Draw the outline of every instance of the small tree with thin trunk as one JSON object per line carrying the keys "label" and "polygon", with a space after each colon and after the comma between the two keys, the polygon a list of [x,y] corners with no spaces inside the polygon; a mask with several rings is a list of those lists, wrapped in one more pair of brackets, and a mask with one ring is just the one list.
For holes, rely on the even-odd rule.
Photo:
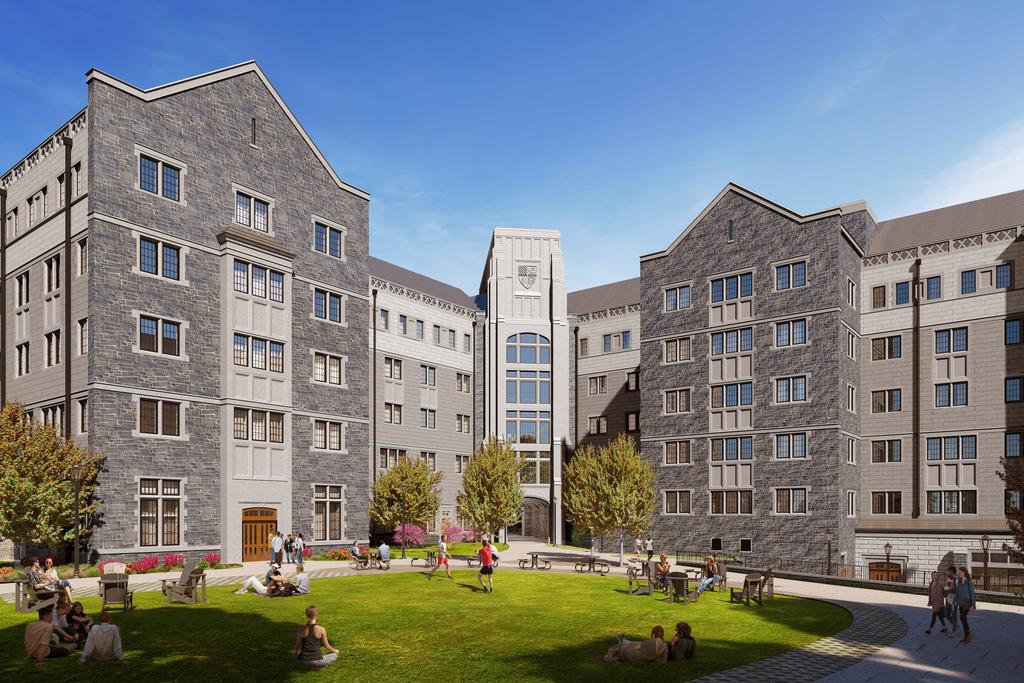
{"label": "small tree with thin trunk", "polygon": [[521,517],[524,496],[520,484],[520,477],[524,464],[509,445],[492,437],[485,442],[469,461],[463,474],[463,486],[457,497],[458,515],[476,529],[488,533],[496,532],[514,523]]}
{"label": "small tree with thin trunk", "polygon": [[[80,463],[82,467],[79,514],[87,520],[92,518],[101,501],[95,496],[96,482],[102,457],[89,454],[72,440],[66,440],[52,427],[39,425],[26,418],[22,404],[8,403],[0,413],[0,538],[6,538],[17,544],[27,543],[53,545],[74,540],[76,520],[74,514],[75,497],[71,474],[72,466]],[[86,539],[90,530],[87,525],[80,533]]]}
{"label": "small tree with thin trunk", "polygon": [[397,464],[375,482],[369,512],[371,518],[388,529],[393,529],[403,522],[409,524],[425,525],[434,520],[440,505],[440,484],[443,477],[441,473],[431,472],[427,461],[403,457],[398,460]]}
{"label": "small tree with thin trunk", "polygon": [[650,464],[638,450],[633,439],[624,434],[619,434],[614,441],[598,450],[602,473],[601,480],[607,527],[618,532],[621,564],[624,556],[624,539],[626,534],[639,534],[648,528],[655,508],[655,474]]}
{"label": "small tree with thin trunk", "polygon": [[1016,495],[1016,504],[1012,506],[1008,504],[1006,511],[1007,523],[1014,542],[1003,544],[1003,550],[1008,553],[1013,561],[1017,563],[1024,563],[1024,499],[1024,462],[1019,458],[1008,459],[1004,456],[1001,460],[1002,471],[998,472],[999,477],[1005,482],[1007,497]]}
{"label": "small tree with thin trunk", "polygon": [[578,448],[567,461],[563,468],[562,487],[563,510],[567,518],[580,529],[588,532],[593,536],[607,533],[612,530],[605,492],[604,478],[605,474],[601,454],[589,445]]}

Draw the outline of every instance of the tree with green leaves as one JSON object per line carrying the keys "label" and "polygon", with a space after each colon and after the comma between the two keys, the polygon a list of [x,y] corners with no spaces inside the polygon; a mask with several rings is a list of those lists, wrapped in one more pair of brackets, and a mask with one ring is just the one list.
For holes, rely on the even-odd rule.
{"label": "tree with green leaves", "polygon": [[480,532],[494,533],[518,521],[522,513],[523,493],[520,484],[520,476],[524,468],[524,464],[513,449],[506,443],[491,436],[477,451],[467,465],[463,474],[463,486],[457,497],[458,515]]}
{"label": "tree with green leaves", "polygon": [[616,439],[599,450],[604,476],[604,493],[608,514],[607,524],[610,528],[618,531],[620,551],[620,566],[624,555],[624,541],[626,534],[637,535],[648,529],[654,512],[656,495],[654,469],[637,448],[634,440],[621,432]]}
{"label": "tree with green leaves", "polygon": [[567,461],[562,470],[562,491],[563,511],[567,519],[579,529],[590,533],[592,537],[610,532],[611,528],[604,493],[604,470],[600,453],[591,446],[587,445],[577,449]]}
{"label": "tree with green leaves", "polygon": [[1024,563],[1024,462],[1019,458],[1008,459],[1002,456],[1001,460],[1002,470],[997,474],[1005,483],[1008,502],[1006,506],[1006,516],[1013,542],[1003,544],[1003,550],[1009,554],[1013,562]]}
{"label": "tree with green leaves", "polygon": [[637,449],[634,440],[621,433],[614,441],[595,450],[585,446],[576,452],[563,469],[563,508],[571,521],[594,534],[617,533],[620,547],[620,563],[624,560],[624,536],[640,534],[649,527],[655,504],[655,474],[650,464]]}
{"label": "tree with green leaves", "polygon": [[440,484],[443,477],[442,473],[432,472],[426,460],[403,457],[373,484],[373,494],[369,510],[370,517],[387,529],[393,529],[403,522],[424,526],[434,520],[440,505]]}
{"label": "tree with green leaves", "polygon": [[[90,520],[101,502],[96,496],[96,481],[102,460],[101,456],[91,455],[72,440],[66,440],[54,428],[37,424],[26,418],[23,405],[9,402],[0,413],[0,538],[6,538],[17,544],[37,544],[54,545],[74,540],[76,524],[74,509],[75,499],[71,471],[74,465],[81,464],[79,519]],[[88,522],[81,531],[82,538],[86,538],[90,530]]]}

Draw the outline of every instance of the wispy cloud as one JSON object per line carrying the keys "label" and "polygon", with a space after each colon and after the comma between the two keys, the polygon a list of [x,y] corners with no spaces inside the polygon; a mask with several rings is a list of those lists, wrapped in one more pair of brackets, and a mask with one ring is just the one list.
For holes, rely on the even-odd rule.
{"label": "wispy cloud", "polygon": [[855,68],[850,76],[832,85],[817,102],[818,113],[825,113],[841,105],[859,88],[864,84],[879,75],[884,69],[887,59],[886,55],[879,55],[871,59],[863,61]]}
{"label": "wispy cloud", "polygon": [[1016,119],[979,140],[960,158],[954,161],[947,167],[921,183],[922,190],[915,193],[903,202],[897,215],[904,215],[1017,190],[1024,188],[1024,119]]}
{"label": "wispy cloud", "polygon": [[85,91],[80,79],[70,83],[66,81],[58,81],[48,78],[41,78],[38,74],[19,67],[9,62],[0,60],[0,84],[28,94],[30,96],[50,105],[67,106],[74,103],[80,106],[85,101]]}

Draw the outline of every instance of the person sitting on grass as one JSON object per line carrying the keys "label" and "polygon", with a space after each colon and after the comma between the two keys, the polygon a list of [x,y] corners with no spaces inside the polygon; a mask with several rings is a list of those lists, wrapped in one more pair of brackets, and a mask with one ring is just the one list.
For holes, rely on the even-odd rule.
{"label": "person sitting on grass", "polygon": [[666,554],[661,554],[656,569],[656,578],[658,586],[663,590],[667,590],[669,585],[670,562]]}
{"label": "person sitting on grass", "polygon": [[625,638],[623,633],[617,633],[618,643],[610,648],[602,659],[607,662],[656,662],[663,663],[667,661],[669,648],[664,639],[664,630],[662,626],[658,625],[652,629],[650,640],[632,641]]}
{"label": "person sitting on grass", "polygon": [[677,661],[694,658],[695,653],[696,643],[691,634],[691,628],[689,624],[685,622],[679,622],[676,626],[675,633],[669,645],[669,659]]}
{"label": "person sitting on grass", "polygon": [[73,626],[69,622],[67,617],[70,611],[70,604],[63,602],[56,607],[56,618],[51,622],[54,630],[53,642],[71,642],[81,646],[84,641],[84,634],[80,642],[76,636],[76,632]]}
{"label": "person sitting on grass", "polygon": [[67,656],[76,649],[74,643],[52,643],[53,630],[52,621],[54,613],[52,609],[47,608],[38,611],[38,620],[28,623],[25,628],[24,643],[27,656],[34,661],[37,667],[41,667],[45,659]]}
{"label": "person sitting on grass", "polygon": [[103,609],[99,616],[99,623],[90,629],[81,658],[78,663],[83,665],[90,659],[97,661],[118,661],[123,665],[127,663],[124,657],[120,631],[118,626],[112,624],[110,613]]}
{"label": "person sitting on grass", "polygon": [[306,595],[310,594],[310,578],[308,574],[304,572],[304,565],[300,563],[296,567],[296,573],[292,580],[294,594],[302,595]]}
{"label": "person sitting on grass", "polygon": [[[331,646],[325,628],[317,624],[318,611],[315,606],[311,605],[305,609],[306,619],[306,625],[297,629],[294,650],[294,658],[300,667],[315,669],[326,667],[335,661],[338,655],[338,650]],[[328,652],[326,654],[322,652],[321,647]]]}
{"label": "person sitting on grass", "polygon": [[85,612],[81,602],[74,602],[68,615],[68,624],[74,629],[79,642],[83,642],[93,625],[93,620]]}

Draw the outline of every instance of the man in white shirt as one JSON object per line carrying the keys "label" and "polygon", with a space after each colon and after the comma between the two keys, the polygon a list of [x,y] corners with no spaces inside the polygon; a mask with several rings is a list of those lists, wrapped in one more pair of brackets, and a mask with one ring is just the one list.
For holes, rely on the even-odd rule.
{"label": "man in white shirt", "polygon": [[390,548],[386,542],[387,541],[382,541],[378,549],[378,558],[382,560],[390,560]]}
{"label": "man in white shirt", "polygon": [[282,555],[284,542],[281,533],[277,532],[271,543],[273,556],[271,562],[280,565],[283,559]]}
{"label": "man in white shirt", "polygon": [[112,624],[109,612],[103,610],[100,614],[98,624],[93,625],[89,632],[79,664],[84,664],[90,659],[98,661],[118,661],[122,664],[126,663],[123,653],[121,637],[118,626]]}

